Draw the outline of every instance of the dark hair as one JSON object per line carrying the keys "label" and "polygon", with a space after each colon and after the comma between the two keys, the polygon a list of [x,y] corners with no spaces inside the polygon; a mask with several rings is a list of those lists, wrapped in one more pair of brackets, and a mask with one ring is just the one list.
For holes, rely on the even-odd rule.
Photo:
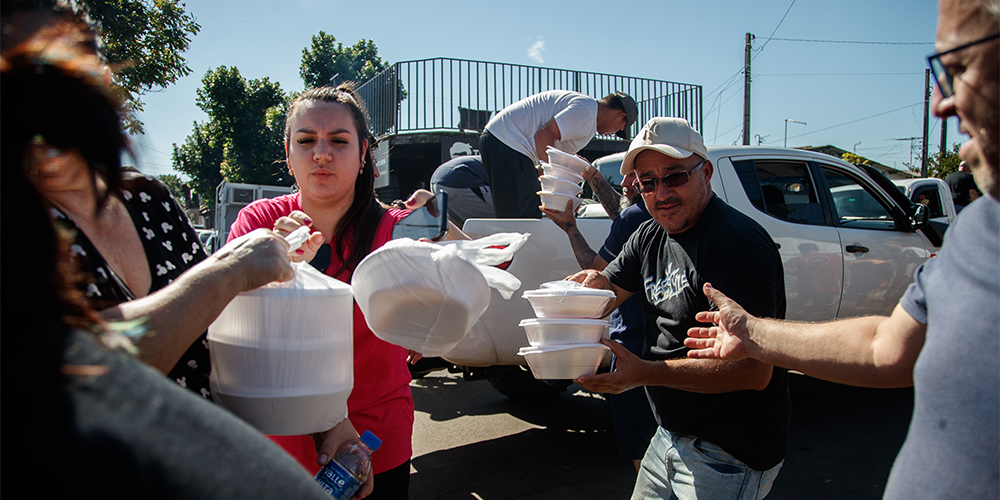
{"label": "dark hair", "polygon": [[[356,91],[353,82],[347,82],[335,87],[326,86],[310,89],[300,95],[287,107],[284,137],[286,145],[290,139],[293,118],[299,107],[306,101],[336,102],[344,105],[351,112],[359,142],[367,142],[367,147],[364,153],[361,174],[356,177],[354,188],[354,199],[348,210],[338,223],[332,239],[333,246],[342,263],[340,267],[333,275],[338,276],[346,269],[352,273],[356,266],[371,250],[379,220],[384,212],[384,208],[379,202],[374,192],[375,165],[373,151],[376,140],[369,131],[367,110],[363,101]],[[349,254],[346,249],[349,239],[351,244]]]}
{"label": "dark hair", "polygon": [[[97,195],[99,211],[110,194],[117,193],[121,180],[121,153],[129,151],[127,138],[120,126],[118,102],[104,83],[104,65],[93,50],[91,28],[76,17],[64,16],[52,29],[17,46],[3,48],[3,86],[0,122],[4,206],[44,207],[45,203],[26,175],[32,166],[26,156],[28,145],[39,144],[65,151],[79,151],[92,175],[91,185]],[[84,304],[69,281],[79,275],[61,270],[53,275],[54,282],[44,282],[58,288],[62,299],[53,305],[63,307],[62,318],[75,326],[89,326],[100,320]],[[61,247],[61,239],[52,226],[46,209],[37,209],[40,225],[30,223],[21,235],[34,251],[42,252],[45,260],[37,265],[56,267],[66,265],[59,255],[45,253]],[[4,210],[3,217],[28,217],[26,209]],[[98,177],[106,188],[102,191],[98,190]],[[6,269],[16,272],[21,270],[17,265]],[[34,236],[47,242],[32,242]],[[19,283],[8,279],[7,283]]]}
{"label": "dark hair", "polygon": [[[117,103],[103,84],[103,69],[88,43],[94,34],[77,19],[66,17],[28,43],[12,43],[3,45],[0,138],[0,214],[5,228],[17,230],[17,242],[24,251],[15,251],[9,246],[3,257],[5,299],[2,344],[3,375],[8,381],[15,377],[31,380],[31,384],[11,384],[6,397],[24,411],[14,413],[10,426],[41,437],[40,445],[21,447],[28,462],[43,457],[31,448],[49,449],[55,444],[75,456],[77,448],[73,409],[65,389],[66,379],[62,373],[63,355],[73,326],[94,329],[102,323],[72,282],[78,274],[69,257],[69,239],[52,225],[45,202],[26,174],[28,145],[41,143],[58,149],[79,151],[95,176],[100,176],[109,188],[102,196],[118,186],[120,177],[120,154],[128,144],[118,122]],[[12,33],[13,17],[4,16],[4,34]]]}
{"label": "dark hair", "polygon": [[598,101],[606,105],[610,108],[615,110],[625,112],[625,107],[619,96],[613,93],[602,98]]}

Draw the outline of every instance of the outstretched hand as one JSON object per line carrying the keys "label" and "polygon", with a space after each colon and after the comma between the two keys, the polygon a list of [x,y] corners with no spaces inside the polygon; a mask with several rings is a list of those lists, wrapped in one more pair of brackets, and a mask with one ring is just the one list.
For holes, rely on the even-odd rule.
{"label": "outstretched hand", "polygon": [[719,307],[717,311],[703,311],[696,314],[695,319],[703,323],[713,323],[717,326],[690,328],[683,345],[691,349],[688,353],[688,358],[709,358],[729,360],[740,360],[749,357],[749,349],[752,345],[749,335],[748,323],[752,317],[736,302],[706,283],[703,288],[705,295]]}

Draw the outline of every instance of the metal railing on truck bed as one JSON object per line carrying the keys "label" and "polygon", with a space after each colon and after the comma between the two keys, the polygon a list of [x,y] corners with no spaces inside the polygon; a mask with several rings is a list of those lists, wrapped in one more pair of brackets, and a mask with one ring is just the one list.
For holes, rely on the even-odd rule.
{"label": "metal railing on truck bed", "polygon": [[656,116],[675,116],[687,119],[695,129],[701,131],[703,122],[702,87],[698,85],[590,72],[491,62],[445,58],[397,62],[362,85],[358,90],[370,109],[372,132],[379,138],[401,133],[437,130],[482,130],[492,114],[521,99],[539,92],[556,89],[573,90],[598,98],[616,91],[622,91],[632,96],[638,104],[638,119],[629,132],[633,136],[649,118]]}

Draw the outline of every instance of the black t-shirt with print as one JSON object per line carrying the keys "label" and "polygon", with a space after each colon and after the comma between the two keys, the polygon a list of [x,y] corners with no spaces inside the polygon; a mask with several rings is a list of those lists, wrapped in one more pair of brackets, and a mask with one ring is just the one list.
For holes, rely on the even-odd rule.
{"label": "black t-shirt with print", "polygon": [[[644,358],[648,360],[665,360],[685,357],[688,349],[682,344],[690,327],[701,326],[694,319],[697,312],[716,308],[701,291],[707,281],[756,316],[782,318],[786,310],[781,260],[773,240],[759,224],[713,195],[703,214],[695,225],[683,233],[669,235],[654,219],[646,222],[631,236],[619,256],[603,271],[617,287],[642,295],[646,322]],[[702,394],[659,386],[646,386],[661,427],[676,433],[693,435],[718,445],[754,469],[767,470],[785,457],[790,410],[786,370],[774,367],[769,385],[762,391],[745,390],[721,394]]]}

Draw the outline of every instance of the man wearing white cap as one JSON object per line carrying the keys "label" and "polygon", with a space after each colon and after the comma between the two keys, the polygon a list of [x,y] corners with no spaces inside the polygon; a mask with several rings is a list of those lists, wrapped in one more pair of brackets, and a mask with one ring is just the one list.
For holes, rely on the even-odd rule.
{"label": "man wearing white cap", "polygon": [[645,317],[645,346],[642,359],[615,343],[603,341],[619,359],[615,372],[578,378],[577,383],[596,392],[613,394],[644,385],[659,426],[642,462],[632,499],[667,498],[762,499],[769,491],[785,457],[790,407],[785,370],[751,359],[734,362],[687,358],[683,343],[688,329],[696,325],[695,314],[715,307],[702,292],[703,283],[723,284],[758,316],[783,318],[785,307],[782,265],[774,242],[761,226],[714,195],[710,183],[714,170],[700,134],[683,119],[658,117],[647,123],[632,142],[620,170],[623,175],[635,171],[636,185],[652,218],[637,229],[619,254],[602,272],[587,270],[570,277],[586,286],[613,290],[618,296],[613,308],[635,293],[640,293]]}

